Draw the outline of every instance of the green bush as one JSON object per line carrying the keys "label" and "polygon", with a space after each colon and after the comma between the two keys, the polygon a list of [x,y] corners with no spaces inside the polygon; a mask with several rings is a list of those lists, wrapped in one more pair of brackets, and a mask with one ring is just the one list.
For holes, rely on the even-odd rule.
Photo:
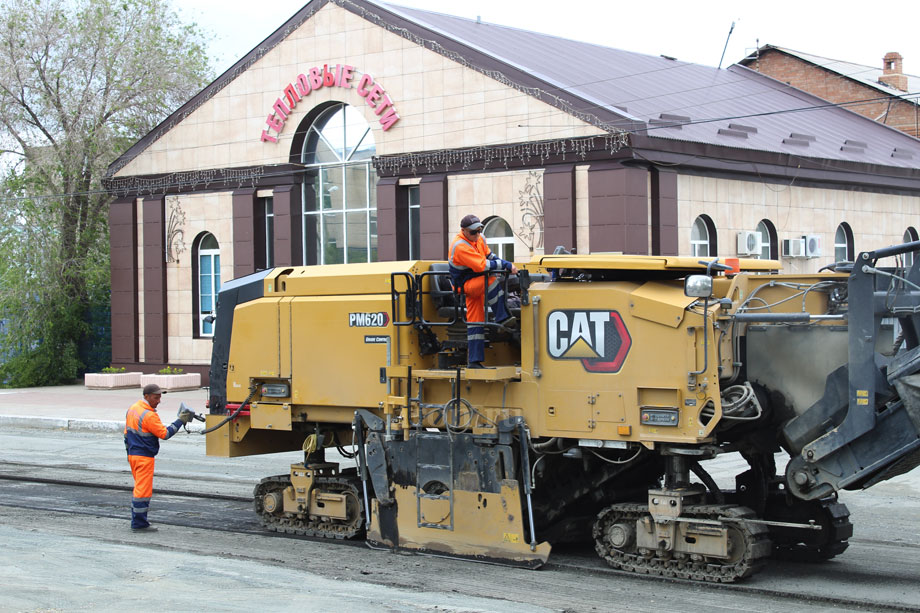
{"label": "green bush", "polygon": [[[58,296],[41,303],[37,300],[29,301],[15,312],[9,314],[9,328],[18,330],[17,334],[5,333],[0,344],[0,349],[8,358],[0,366],[0,379],[6,387],[27,387],[57,385],[75,382],[83,365],[79,358],[78,342],[86,333],[86,324],[83,320],[82,305]],[[43,313],[39,308],[48,308]]]}
{"label": "green bush", "polygon": [[117,374],[126,372],[126,367],[116,367],[111,366],[107,367],[101,368],[101,372],[107,374]]}
{"label": "green bush", "polygon": [[184,371],[180,368],[171,367],[167,365],[167,366],[163,368],[158,371],[159,374],[169,375],[174,374],[182,374]]}

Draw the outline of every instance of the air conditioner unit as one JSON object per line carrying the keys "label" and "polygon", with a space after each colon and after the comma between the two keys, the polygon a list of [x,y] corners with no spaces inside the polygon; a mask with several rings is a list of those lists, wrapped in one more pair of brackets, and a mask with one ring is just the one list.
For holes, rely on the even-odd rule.
{"label": "air conditioner unit", "polygon": [[752,231],[742,231],[737,234],[737,255],[759,255],[762,248],[760,233]]}
{"label": "air conditioner unit", "polygon": [[821,235],[804,235],[803,238],[805,244],[804,251],[805,257],[812,258],[820,257],[822,254],[822,248]]}
{"label": "air conditioner unit", "polygon": [[795,239],[783,239],[782,244],[782,256],[789,258],[798,258],[805,257],[805,238],[797,238]]}

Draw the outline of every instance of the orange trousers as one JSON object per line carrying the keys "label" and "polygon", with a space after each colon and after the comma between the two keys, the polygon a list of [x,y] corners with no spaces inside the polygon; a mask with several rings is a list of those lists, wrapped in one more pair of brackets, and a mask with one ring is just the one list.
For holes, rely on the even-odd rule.
{"label": "orange trousers", "polygon": [[481,362],[485,359],[485,326],[476,324],[485,323],[485,315],[486,301],[492,310],[494,322],[503,322],[509,317],[504,304],[504,297],[501,285],[496,277],[489,276],[487,295],[486,292],[486,276],[479,276],[469,279],[464,285],[464,290],[466,297],[466,313],[468,346],[467,357],[469,364]]}
{"label": "orange trousers", "polygon": [[[476,276],[466,281],[463,287],[466,299],[466,322],[485,322],[486,284],[486,276]],[[490,306],[496,301],[493,297],[494,293],[498,297],[497,290],[501,289],[498,283],[498,279],[493,276],[489,276],[489,298]],[[505,313],[503,303],[501,313]]]}
{"label": "orange trousers", "polygon": [[135,482],[132,501],[132,528],[144,528],[149,526],[147,515],[152,494],[155,458],[146,456],[128,455],[128,459]]}

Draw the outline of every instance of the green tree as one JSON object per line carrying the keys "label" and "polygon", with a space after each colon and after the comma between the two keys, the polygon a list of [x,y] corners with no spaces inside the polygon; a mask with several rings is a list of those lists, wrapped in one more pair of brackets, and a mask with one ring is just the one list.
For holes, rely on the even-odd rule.
{"label": "green tree", "polygon": [[108,214],[109,199],[100,184],[109,163],[203,87],[212,78],[203,35],[196,25],[183,23],[167,0],[5,0],[0,7],[0,167],[4,174],[0,188],[0,320],[4,320],[0,343],[0,383],[18,386],[45,385],[71,381],[83,370],[78,347],[94,340],[90,314],[109,305]]}

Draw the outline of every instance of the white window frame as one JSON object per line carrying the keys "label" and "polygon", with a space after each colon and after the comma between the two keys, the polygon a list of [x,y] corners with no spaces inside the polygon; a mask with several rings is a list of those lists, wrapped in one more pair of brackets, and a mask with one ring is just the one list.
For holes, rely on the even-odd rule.
{"label": "white window frame", "polygon": [[850,244],[852,240],[851,232],[848,230],[848,226],[843,222],[838,225],[835,232],[834,245],[834,252],[835,262],[848,261],[853,261],[854,258],[851,252]]}
{"label": "white window frame", "polygon": [[[420,260],[420,185],[406,185],[408,208],[408,225],[409,247],[409,260]],[[413,221],[417,217],[419,221]]]}
{"label": "white window frame", "polygon": [[[708,225],[702,215],[698,216],[694,221],[691,230],[690,242],[691,248],[691,257],[711,257],[711,239]],[[702,252],[705,247],[705,253]]]}
{"label": "white window frame", "polygon": [[263,200],[263,209],[265,212],[264,234],[265,238],[265,265],[266,269],[273,268],[274,264],[274,233],[273,222],[274,218],[273,207],[273,197],[265,197]]}
{"label": "white window frame", "polygon": [[769,219],[762,219],[758,224],[755,230],[761,237],[761,250],[758,258],[763,259],[777,259],[777,255],[774,251],[774,246],[772,239],[775,231],[775,227]]}
{"label": "white window frame", "polygon": [[[199,247],[197,255],[198,267],[198,276],[197,283],[199,319],[199,336],[204,337],[213,337],[213,321],[210,325],[212,329],[208,332],[205,331],[205,318],[215,313],[216,311],[217,298],[220,290],[220,247],[216,248],[202,249]],[[203,308],[204,301],[202,299],[205,295],[202,289],[203,268],[202,263],[204,258],[210,259],[211,269],[210,278],[211,295],[210,293],[212,310],[205,312]],[[208,236],[214,236],[210,233],[202,237],[199,245],[203,243]]]}
{"label": "white window frame", "polygon": [[[917,230],[913,227],[908,227],[903,234],[903,242],[907,243],[919,240]],[[905,268],[908,269],[913,265],[914,259],[914,252],[909,252],[905,254],[903,259]]]}
{"label": "white window frame", "polygon": [[[514,239],[513,230],[508,222],[499,216],[494,216],[486,220],[482,230],[483,237],[492,252],[502,259],[514,262]],[[500,222],[506,225],[512,236],[491,236],[490,231],[500,226]]]}
{"label": "white window frame", "polygon": [[[336,216],[342,225],[343,263],[349,263],[349,220],[363,212],[365,233],[364,262],[376,261],[377,240],[376,176],[370,157],[356,160],[352,158],[363,145],[375,142],[370,125],[366,123],[358,129],[364,131],[351,149],[340,151],[332,144],[324,133],[325,123],[338,112],[348,113],[349,104],[338,103],[321,112],[308,130],[301,155],[301,161],[316,174],[312,199],[316,206],[311,210],[308,206],[307,183],[303,186],[302,209],[302,244],[303,264],[308,265],[307,222],[316,224],[319,247],[315,264],[326,265],[325,250],[327,242],[325,221]],[[357,202],[349,199],[348,186],[348,169],[363,168],[366,181],[364,202]],[[307,148],[311,141],[311,134],[315,134],[336,156],[336,161],[320,163],[306,163],[312,151]],[[343,208],[333,210],[323,209],[324,197],[337,190],[342,190]],[[341,184],[326,179],[326,171],[337,168],[341,174]],[[342,142],[347,143],[349,124],[343,120],[342,131]],[[323,129],[315,128],[322,121]],[[371,155],[376,152],[375,143]]]}

